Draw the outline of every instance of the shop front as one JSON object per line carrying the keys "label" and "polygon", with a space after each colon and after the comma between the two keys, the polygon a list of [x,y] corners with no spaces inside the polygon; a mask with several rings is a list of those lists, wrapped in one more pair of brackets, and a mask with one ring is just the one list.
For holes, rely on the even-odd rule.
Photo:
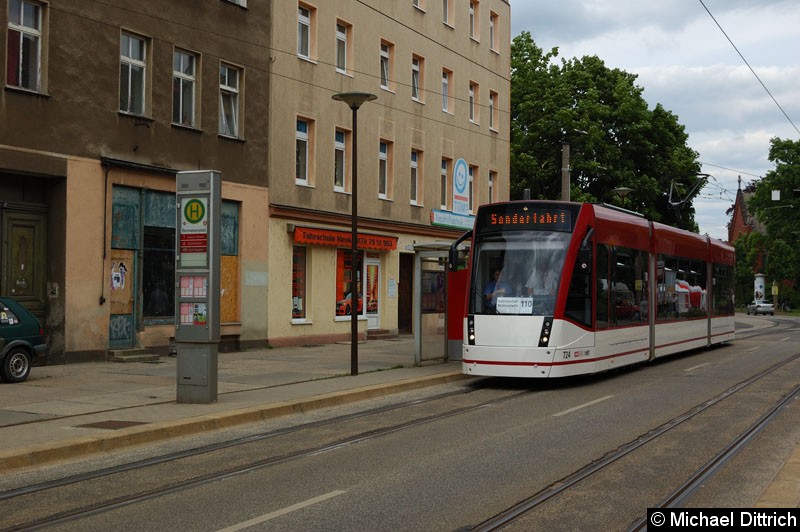
{"label": "shop front", "polygon": [[[360,338],[364,337],[367,332],[387,329],[396,331],[396,299],[388,296],[388,278],[396,279],[398,237],[366,232],[358,232],[358,253],[354,260],[352,253],[352,233],[342,230],[278,221],[270,222],[276,230],[271,239],[271,257],[286,256],[286,250],[291,249],[291,261],[272,260],[270,299],[271,318],[269,339],[272,345],[302,345],[350,340],[351,313],[354,309],[358,315]],[[289,319],[276,315],[285,313]],[[280,281],[289,277],[291,282]]]}

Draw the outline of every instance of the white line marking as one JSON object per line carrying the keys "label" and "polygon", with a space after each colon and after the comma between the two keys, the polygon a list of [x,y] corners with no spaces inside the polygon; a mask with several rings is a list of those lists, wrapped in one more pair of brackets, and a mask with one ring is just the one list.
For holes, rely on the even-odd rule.
{"label": "white line marking", "polygon": [[778,341],[782,342],[786,341],[790,339],[790,337],[785,337],[787,338],[784,338]]}
{"label": "white line marking", "polygon": [[757,347],[753,347],[746,350],[746,352],[754,351],[759,349],[762,347],[760,346],[755,346]]}
{"label": "white line marking", "polygon": [[275,511],[240,523],[220,530],[217,532],[235,532],[272,519],[321,502],[339,495],[346,493],[346,491],[336,490],[319,496]]}
{"label": "white line marking", "polygon": [[565,415],[584,408],[601,402],[609,399],[614,397],[613,395],[609,395],[589,402],[569,409],[552,415],[553,417],[557,417]]}
{"label": "white line marking", "polygon": [[688,372],[693,371],[696,369],[698,369],[705,366],[710,366],[710,363],[704,363],[685,369],[684,372]]}

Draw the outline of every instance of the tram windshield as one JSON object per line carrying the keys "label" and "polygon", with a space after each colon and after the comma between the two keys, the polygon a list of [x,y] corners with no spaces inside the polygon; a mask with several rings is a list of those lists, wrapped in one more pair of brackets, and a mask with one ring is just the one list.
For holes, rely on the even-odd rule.
{"label": "tram windshield", "polygon": [[559,284],[562,273],[565,254],[571,235],[567,232],[521,231],[507,231],[481,237],[473,246],[474,268],[470,293],[469,312],[475,314],[536,315],[552,316]]}

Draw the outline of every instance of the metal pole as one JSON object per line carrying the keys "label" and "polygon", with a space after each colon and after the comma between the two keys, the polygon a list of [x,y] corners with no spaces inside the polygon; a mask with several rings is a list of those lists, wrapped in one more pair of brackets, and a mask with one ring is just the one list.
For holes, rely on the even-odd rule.
{"label": "metal pole", "polygon": [[352,242],[351,259],[351,375],[358,375],[358,324],[359,290],[357,263],[358,255],[357,210],[358,197],[357,192],[357,175],[358,161],[357,144],[358,140],[357,125],[357,111],[362,104],[367,101],[375,100],[377,96],[373,94],[360,92],[347,92],[332,95],[333,100],[345,102],[352,110],[353,138],[352,184],[351,227],[351,238]]}
{"label": "metal pole", "polygon": [[561,191],[561,197],[562,201],[570,201],[570,145],[567,141],[562,144],[562,168]]}
{"label": "metal pole", "polygon": [[352,106],[353,142],[352,181],[351,232],[352,245],[351,258],[351,375],[358,375],[358,309],[359,293],[357,264],[358,252],[357,225],[357,178],[358,158],[357,147],[358,143],[357,118],[358,106]]}

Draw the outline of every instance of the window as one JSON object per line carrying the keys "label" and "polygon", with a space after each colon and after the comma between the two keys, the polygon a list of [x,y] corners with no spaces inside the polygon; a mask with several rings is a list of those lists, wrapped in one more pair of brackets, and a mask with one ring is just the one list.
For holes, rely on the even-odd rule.
{"label": "window", "polygon": [[469,2],[469,37],[475,40],[479,40],[479,2],[475,0]]}
{"label": "window", "polygon": [[296,184],[301,185],[312,185],[312,171],[311,156],[313,152],[314,125],[313,121],[303,118],[296,119]]}
{"label": "window", "polygon": [[474,181],[477,170],[477,167],[470,165],[468,169],[468,191],[467,189],[469,200],[469,212],[473,213],[475,209],[474,192]]}
{"label": "window", "polygon": [[351,61],[349,55],[351,52],[352,26],[340,20],[337,20],[336,27],[336,70],[341,73],[345,74],[348,73],[348,65]]}
{"label": "window", "polygon": [[298,19],[297,42],[297,55],[306,59],[312,59],[312,22],[314,14],[311,7],[303,4],[298,4]]}
{"label": "window", "polygon": [[420,173],[422,154],[419,150],[412,149],[411,152],[410,181],[410,203],[413,205],[421,205],[422,203],[419,197],[419,191],[421,187],[421,173]]}
{"label": "window", "polygon": [[334,183],[334,190],[338,192],[345,192],[347,188],[348,184],[346,177],[349,173],[347,154],[347,146],[349,138],[349,132],[337,128],[335,132]]}
{"label": "window", "polygon": [[306,258],[307,248],[300,246],[293,246],[292,277],[292,320],[304,320],[306,317]]}
{"label": "window", "polygon": [[443,69],[442,74],[442,110],[445,112],[451,112],[451,103],[449,95],[450,93],[450,88],[452,84],[452,80],[453,72],[447,69]]}
{"label": "window", "polygon": [[226,136],[235,138],[239,136],[239,129],[238,122],[240,107],[239,97],[240,71],[234,67],[224,64],[220,64],[220,109],[219,134]]}
{"label": "window", "polygon": [[6,81],[8,85],[38,92],[41,88],[42,6],[36,3],[18,0],[9,0],[8,15],[7,73]]}
{"label": "window", "polygon": [[174,316],[174,271],[175,249],[175,227],[158,227],[145,225],[143,231],[143,316],[154,318]]}
{"label": "window", "polygon": [[412,5],[417,8],[421,10],[424,10],[425,6],[425,0],[412,0]]}
{"label": "window", "polygon": [[479,96],[479,89],[478,85],[474,82],[469,82],[469,93],[468,97],[469,107],[469,121],[475,123],[479,123],[477,104]]}
{"label": "window", "polygon": [[657,317],[656,321],[682,319],[688,319],[705,316],[706,312],[706,298],[702,296],[706,289],[706,262],[682,257],[659,254],[657,260]]}
{"label": "window", "polygon": [[392,149],[393,147],[391,142],[381,140],[379,144],[379,162],[378,185],[378,197],[381,199],[389,199],[390,189],[392,178]]}
{"label": "window", "polygon": [[388,90],[393,90],[394,66],[394,45],[386,41],[381,41],[380,56],[380,80],[381,88]]}
{"label": "window", "polygon": [[[16,314],[9,308],[4,304],[0,303],[0,325],[4,326],[9,325],[16,325],[20,323],[20,321]],[[6,334],[4,331],[4,336]]]}
{"label": "window", "polygon": [[247,0],[224,0],[226,1],[242,7],[247,7]]}
{"label": "window", "polygon": [[411,87],[412,99],[422,102],[424,98],[424,58],[413,54],[412,59],[412,72]]}
{"label": "window", "polygon": [[175,282],[174,272],[175,262],[175,193],[145,190],[143,198],[144,202],[142,209],[144,219],[142,237],[142,313],[145,318],[165,318],[174,316]]}
{"label": "window", "polygon": [[495,194],[495,185],[497,181],[497,172],[493,171],[489,171],[488,176],[488,202],[492,203],[496,201]]}
{"label": "window", "polygon": [[494,12],[490,12],[489,23],[489,39],[490,49],[494,51],[499,51],[499,38],[498,34],[499,26],[499,15]]}
{"label": "window", "polygon": [[499,126],[499,113],[498,100],[499,96],[497,92],[490,90],[489,97],[489,128],[493,130],[497,130]]}
{"label": "window", "polygon": [[[131,253],[131,262],[121,265],[117,271],[126,270],[128,275],[135,275],[141,296],[139,307],[145,320],[160,320],[161,324],[173,323],[176,312],[174,305],[176,282],[174,275],[175,261],[176,217],[175,213],[176,199],[175,193],[113,185],[112,193],[112,209],[114,213],[112,224],[112,248],[119,250],[123,249]],[[238,261],[239,231],[239,203],[222,200],[220,222],[221,240],[220,245],[221,263],[220,288],[223,293],[220,299],[220,319],[224,322],[239,322],[239,270]],[[142,258],[133,261],[134,254]]]}
{"label": "window", "polygon": [[734,315],[735,311],[734,307],[735,277],[733,265],[715,264],[713,266],[714,275],[712,279],[713,285],[712,315],[719,316]]}
{"label": "window", "polygon": [[442,21],[444,24],[451,25],[451,19],[453,11],[453,4],[454,0],[442,0]]}
{"label": "window", "polygon": [[220,245],[220,322],[225,323],[241,322],[240,309],[240,290],[239,286],[240,272],[240,263],[238,254],[239,244],[239,223],[241,203],[222,199],[221,203],[220,222],[220,230],[221,234]]}
{"label": "window", "polygon": [[441,162],[440,185],[441,185],[440,192],[440,206],[442,210],[446,210],[448,206],[448,177],[450,173],[451,160],[446,158],[442,158]]}
{"label": "window", "polygon": [[192,127],[196,126],[195,119],[196,69],[197,60],[195,55],[189,52],[179,50],[175,50],[173,56],[173,115],[172,119],[173,123],[185,126]]}
{"label": "window", "polygon": [[[362,278],[363,252],[359,251],[356,256],[356,261],[354,265],[351,263],[352,251],[344,249],[337,249],[336,262],[336,293],[335,291],[336,303],[335,308],[336,316],[351,316],[351,309],[355,308],[358,315],[363,315],[364,313]],[[352,296],[353,292],[357,294],[356,298],[357,306],[353,306],[354,300]],[[353,279],[353,272],[355,272],[355,279]]]}
{"label": "window", "polygon": [[[648,291],[647,268],[647,251],[638,250],[598,243],[596,247],[597,253],[597,328],[603,328],[639,324],[646,320],[646,313],[641,311],[646,305]],[[570,297],[578,297],[577,292],[570,287]]]}
{"label": "window", "polygon": [[[611,321],[614,326],[621,326],[635,324],[641,324],[645,316],[642,310],[642,302],[647,300],[647,252],[634,249],[613,246],[611,248],[610,266],[611,276],[609,306]],[[698,307],[700,304],[700,299],[698,294]]]}
{"label": "window", "polygon": [[138,115],[143,115],[145,111],[146,57],[146,43],[145,38],[122,32],[120,41],[120,111]]}

